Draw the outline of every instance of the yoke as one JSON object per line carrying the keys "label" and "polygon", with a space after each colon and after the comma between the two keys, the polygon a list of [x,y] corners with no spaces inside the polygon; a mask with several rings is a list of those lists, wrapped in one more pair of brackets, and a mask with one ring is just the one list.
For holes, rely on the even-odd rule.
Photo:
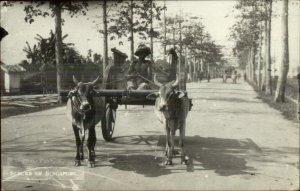
{"label": "yoke", "polygon": [[[96,90],[96,94],[93,96],[98,97],[103,97],[112,99],[119,105],[155,105],[155,100],[150,100],[146,99],[146,96],[150,95],[149,94],[158,92],[158,90],[119,90],[109,89],[111,90],[103,89],[99,89],[101,90]],[[68,96],[69,91],[61,91],[60,94],[62,96]],[[185,96],[187,96],[187,92],[185,91],[184,90]]]}

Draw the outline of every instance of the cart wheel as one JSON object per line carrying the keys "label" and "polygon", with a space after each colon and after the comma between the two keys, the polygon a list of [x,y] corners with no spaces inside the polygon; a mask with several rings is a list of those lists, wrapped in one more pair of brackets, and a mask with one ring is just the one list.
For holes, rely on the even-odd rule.
{"label": "cart wheel", "polygon": [[107,141],[111,141],[115,126],[116,114],[116,110],[109,107],[109,105],[107,105],[106,110],[106,115],[105,120],[102,120],[102,132],[103,138]]}

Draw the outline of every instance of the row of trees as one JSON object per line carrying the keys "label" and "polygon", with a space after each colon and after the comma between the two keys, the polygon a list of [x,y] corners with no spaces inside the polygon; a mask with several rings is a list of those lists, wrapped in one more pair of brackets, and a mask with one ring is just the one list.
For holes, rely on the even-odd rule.
{"label": "row of trees", "polygon": [[159,36],[158,39],[162,44],[164,52],[164,55],[166,55],[167,46],[172,46],[178,49],[179,55],[179,63],[181,71],[185,70],[188,75],[188,80],[196,80],[197,76],[201,73],[207,76],[208,74],[212,76],[216,74],[216,70],[221,67],[220,63],[222,62],[221,46],[218,46],[212,39],[210,35],[206,30],[200,18],[195,17],[183,16],[181,12],[180,14],[172,17],[168,17],[164,16],[164,21],[159,23],[159,28],[162,29],[159,34],[165,34]]}
{"label": "row of trees", "polygon": [[[134,57],[134,47],[135,37],[142,39],[150,39],[151,50],[153,50],[153,39],[155,38],[161,41],[164,46],[164,52],[166,55],[166,46],[171,44],[179,47],[179,64],[184,66],[179,68],[189,68],[190,76],[196,76],[199,71],[212,72],[211,68],[216,67],[216,63],[220,62],[222,55],[219,47],[212,40],[209,34],[205,32],[203,24],[199,21],[191,22],[182,19],[182,17],[165,17],[166,5],[160,6],[152,0],[134,1],[110,1],[104,0],[100,2],[92,2],[94,8],[102,7],[103,16],[95,21],[97,24],[102,23],[102,29],[98,31],[104,36],[103,42],[104,46],[103,52],[102,71],[104,71],[105,67],[108,63],[108,46],[109,40],[119,40],[120,45],[124,43],[123,40],[126,36],[131,45],[130,52],[130,60],[133,61]],[[25,50],[32,59],[32,63],[24,63],[27,67],[43,69],[49,67],[56,67],[56,72],[57,92],[64,88],[62,84],[63,81],[64,69],[63,63],[69,62],[64,58],[71,54],[80,57],[73,47],[62,42],[66,36],[62,36],[62,25],[65,21],[62,17],[62,12],[66,12],[72,17],[79,14],[86,15],[90,4],[85,1],[49,1],[9,2],[2,2],[2,6],[12,6],[16,3],[24,4],[24,10],[26,14],[25,21],[33,24],[35,17],[53,17],[55,21],[55,32],[50,34],[49,39],[45,39],[38,35],[39,40],[38,44],[31,48],[28,44]],[[164,12],[163,31],[156,30],[153,24],[155,20],[161,20],[161,15],[162,11]],[[45,52],[42,47],[46,47],[49,52]],[[33,65],[40,63],[39,68]],[[48,56],[55,55],[55,59]],[[153,61],[153,52],[150,59]],[[186,56],[181,56],[184,51]],[[79,60],[85,60],[81,58],[76,58]],[[43,56],[39,55],[42,51]],[[163,37],[159,35],[164,33]],[[69,55],[65,55],[67,51]],[[193,58],[193,66],[191,63]]]}
{"label": "row of trees", "polygon": [[[112,41],[115,37],[120,38],[127,36],[127,32],[130,31],[130,35],[129,39],[131,42],[131,61],[134,57],[134,33],[144,36],[146,34],[152,38],[154,36],[155,32],[151,29],[147,31],[149,23],[152,27],[153,18],[160,19],[160,12],[163,8],[156,5],[152,0],[136,1],[116,1],[118,2],[104,0],[99,3],[103,8],[103,17],[102,15],[103,30],[98,31],[104,35],[103,70],[108,63],[108,32],[112,34],[111,39]],[[45,1],[13,2],[9,1],[7,2],[2,2],[2,6],[13,6],[14,3],[19,3],[24,4],[24,10],[26,14],[24,20],[30,24],[34,22],[35,17],[46,17],[50,16],[54,18],[55,22],[55,59],[57,74],[57,90],[59,94],[62,88],[63,58],[62,25],[64,21],[62,17],[62,12],[67,12],[72,17],[79,14],[86,15],[89,5],[86,1]],[[61,103],[61,99],[59,95],[59,100]],[[44,9],[46,5],[48,9]],[[111,16],[109,13],[111,10]]]}
{"label": "row of trees", "polygon": [[[231,37],[236,43],[233,52],[238,58],[240,67],[245,70],[248,80],[258,86],[261,90],[270,95],[273,94],[271,70],[271,52],[272,10],[273,0],[239,0],[234,8],[238,10],[237,21],[232,27],[231,32]],[[282,38],[282,54],[281,67],[277,84],[274,101],[279,102],[285,102],[285,88],[289,65],[288,36],[288,0],[282,0],[282,27],[283,31]]]}

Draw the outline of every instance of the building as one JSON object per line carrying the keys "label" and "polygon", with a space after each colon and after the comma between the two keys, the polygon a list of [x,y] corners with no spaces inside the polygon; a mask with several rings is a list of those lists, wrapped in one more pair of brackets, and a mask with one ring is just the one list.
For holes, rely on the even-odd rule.
{"label": "building", "polygon": [[21,80],[22,76],[25,71],[25,69],[19,65],[7,65],[1,62],[1,94],[6,93],[18,93],[20,92],[21,84]]}

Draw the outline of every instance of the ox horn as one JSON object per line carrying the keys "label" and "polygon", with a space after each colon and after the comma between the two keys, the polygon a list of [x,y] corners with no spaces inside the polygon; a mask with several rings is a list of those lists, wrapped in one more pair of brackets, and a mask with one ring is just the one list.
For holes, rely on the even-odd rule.
{"label": "ox horn", "polygon": [[155,85],[159,86],[160,88],[162,85],[162,83],[158,82],[156,78],[156,73],[154,76],[154,81]]}
{"label": "ox horn", "polygon": [[95,85],[99,79],[100,77],[99,75],[92,83],[91,81],[91,85]]}
{"label": "ox horn", "polygon": [[73,74],[73,82],[77,85],[80,83]]}
{"label": "ox horn", "polygon": [[176,80],[172,85],[172,87],[174,87],[178,86],[179,82],[178,74],[176,74]]}

